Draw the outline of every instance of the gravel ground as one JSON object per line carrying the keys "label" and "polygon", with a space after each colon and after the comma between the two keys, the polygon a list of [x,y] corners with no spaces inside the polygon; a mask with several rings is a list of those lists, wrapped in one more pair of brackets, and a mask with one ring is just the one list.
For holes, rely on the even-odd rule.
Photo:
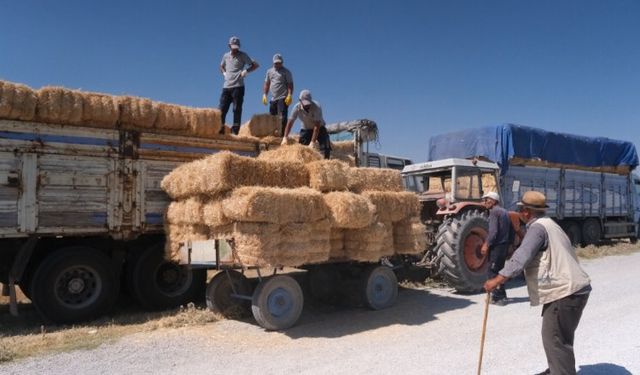
{"label": "gravel ground", "polygon": [[[462,296],[440,289],[418,290],[401,290],[397,305],[384,311],[370,311],[362,309],[342,309],[314,306],[307,308],[297,326],[285,332],[266,332],[251,321],[223,321],[195,328],[162,330],[129,336],[113,344],[106,344],[94,350],[72,352],[33,358],[0,366],[2,374],[212,374],[280,373],[347,374],[469,374],[476,373],[485,295]],[[640,295],[639,286],[640,252],[625,256],[616,256],[584,261],[583,265],[592,278],[593,291],[577,332],[575,349],[579,374],[599,374],[616,375],[640,373]],[[508,292],[511,302],[504,307],[490,306],[483,365],[483,374],[523,374],[540,372],[547,367],[540,339],[540,307],[530,308],[525,287],[520,284],[512,284]]]}

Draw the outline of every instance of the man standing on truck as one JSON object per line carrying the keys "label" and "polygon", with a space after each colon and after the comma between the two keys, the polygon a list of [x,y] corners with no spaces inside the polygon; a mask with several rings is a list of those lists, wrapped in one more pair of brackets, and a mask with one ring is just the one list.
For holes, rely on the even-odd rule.
{"label": "man standing on truck", "polygon": [[[489,231],[486,239],[481,248],[481,254],[489,257],[489,268],[488,279],[494,278],[504,266],[510,245],[514,237],[513,235],[514,231],[507,211],[499,205],[500,198],[497,192],[488,192],[482,196],[484,205],[489,211]],[[507,297],[505,287],[501,283],[492,293],[491,303],[498,305],[505,305]]]}
{"label": "man standing on truck", "polygon": [[271,115],[277,115],[281,116],[281,130],[280,134],[284,134],[288,118],[288,108],[292,101],[293,85],[293,80],[291,72],[283,66],[283,59],[281,54],[275,54],[273,57],[273,67],[267,70],[263,91],[262,103],[267,106],[267,94],[271,90],[271,99],[269,107],[269,111]]}
{"label": "man standing on truck", "polygon": [[300,92],[299,101],[294,107],[291,114],[291,118],[288,120],[282,140],[282,145],[286,145],[287,138],[296,119],[300,118],[302,124],[300,132],[299,143],[311,147],[315,147],[315,142],[319,142],[320,151],[323,152],[325,159],[329,159],[331,148],[329,135],[326,129],[321,107],[318,102],[312,100],[311,92],[305,89]]}
{"label": "man standing on truck", "polygon": [[219,132],[224,133],[224,125],[226,121],[226,116],[232,102],[233,104],[233,119],[232,132],[237,135],[238,134],[241,122],[242,108],[245,90],[244,83],[244,79],[248,73],[255,70],[260,66],[257,62],[253,60],[244,52],[240,50],[240,39],[234,36],[229,39],[229,44],[230,51],[223,55],[220,66],[220,70],[224,77],[224,83],[219,105],[221,113],[222,127]]}
{"label": "man standing on truck", "polygon": [[518,204],[522,217],[527,223],[527,231],[520,246],[496,277],[488,280],[483,287],[488,292],[492,291],[520,272],[524,270],[531,306],[542,304],[542,340],[549,368],[540,374],[575,374],[575,358],[573,349],[574,335],[591,290],[590,279],[579,264],[575,251],[568,237],[556,222],[544,215],[547,207],[545,194],[535,191],[527,191]]}

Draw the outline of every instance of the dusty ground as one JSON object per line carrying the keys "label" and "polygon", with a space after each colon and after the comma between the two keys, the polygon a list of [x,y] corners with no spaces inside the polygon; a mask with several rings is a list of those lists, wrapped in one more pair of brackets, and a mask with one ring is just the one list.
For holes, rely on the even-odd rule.
{"label": "dusty ground", "polygon": [[[445,289],[406,289],[401,291],[396,307],[377,312],[354,308],[334,308],[314,305],[307,308],[297,326],[285,332],[266,332],[251,321],[225,320],[213,323],[169,329],[160,328],[127,336],[92,349],[50,354],[0,364],[0,373],[13,374],[38,373],[130,374],[208,374],[212,373],[239,374],[260,372],[268,374],[289,373],[321,373],[358,374],[362,373],[449,374],[476,373],[484,300],[484,295],[456,295]],[[582,261],[592,280],[594,289],[577,332],[576,343],[577,364],[581,374],[611,374],[616,375],[640,373],[640,323],[637,318],[640,307],[639,275],[640,252]],[[527,374],[543,370],[546,366],[539,335],[541,321],[539,307],[529,307],[524,286],[515,284],[507,291],[512,302],[503,307],[490,306],[483,372],[489,374]]]}

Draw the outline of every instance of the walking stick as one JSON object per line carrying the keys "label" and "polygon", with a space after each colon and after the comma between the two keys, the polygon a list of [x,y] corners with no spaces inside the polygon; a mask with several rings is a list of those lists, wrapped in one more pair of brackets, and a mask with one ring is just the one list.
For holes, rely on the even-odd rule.
{"label": "walking stick", "polygon": [[487,292],[486,297],[484,312],[484,316],[482,330],[480,350],[477,374],[480,375],[481,373],[481,369],[483,354],[484,345],[486,330],[487,320],[488,316],[488,312],[490,297],[490,292]]}

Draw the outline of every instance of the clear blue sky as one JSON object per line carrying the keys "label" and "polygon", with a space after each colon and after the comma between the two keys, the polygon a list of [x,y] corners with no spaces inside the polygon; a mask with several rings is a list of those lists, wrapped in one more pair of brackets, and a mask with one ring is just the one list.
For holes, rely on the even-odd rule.
{"label": "clear blue sky", "polygon": [[470,1],[203,1],[72,1],[0,0],[0,78],[36,87],[56,85],[115,94],[132,94],[192,106],[216,106],[223,83],[217,67],[231,35],[240,36],[243,49],[262,66],[247,79],[244,118],[266,110],[260,103],[262,83],[273,54],[280,51],[294,76],[296,92],[307,87],[322,105],[327,122],[364,118],[375,120],[381,128],[381,152],[410,157],[417,161],[426,159],[429,136],[447,131],[510,122],[558,131],[628,140],[640,147],[640,1],[626,0],[521,1],[517,0]]}

